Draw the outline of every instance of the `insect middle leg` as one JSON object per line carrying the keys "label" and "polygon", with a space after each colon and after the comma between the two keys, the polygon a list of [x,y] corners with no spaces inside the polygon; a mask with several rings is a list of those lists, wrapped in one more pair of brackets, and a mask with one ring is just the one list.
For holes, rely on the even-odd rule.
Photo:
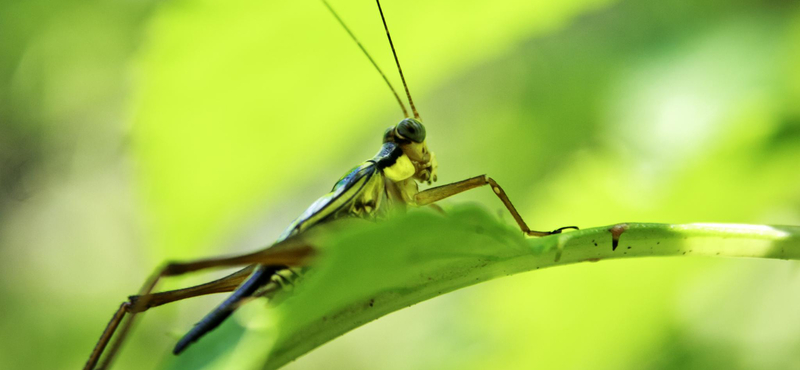
{"label": "insect middle leg", "polygon": [[[193,292],[185,290],[165,292],[160,296],[150,294],[161,278],[169,276],[174,276],[203,269],[215,267],[231,267],[252,264],[262,264],[288,266],[295,266],[304,263],[313,253],[313,247],[289,238],[277,244],[260,251],[239,256],[207,259],[189,262],[177,262],[169,263],[158,269],[145,284],[136,298],[131,301],[122,304],[104,331],[86,363],[84,370],[93,370],[106,346],[120,325],[126,313],[130,313],[128,319],[121,327],[105,358],[97,369],[104,369],[109,366],[134,322],[135,314],[158,304],[152,305],[151,300],[155,299],[164,301],[162,305],[171,298],[183,299],[181,295],[185,298],[202,294],[193,294],[207,291],[203,288]],[[210,290],[223,288],[221,283],[220,286],[205,287]]]}
{"label": "insect middle leg", "polygon": [[529,236],[543,236],[561,233],[564,229],[579,229],[575,226],[562,227],[552,231],[539,231],[531,230],[522,218],[500,185],[486,174],[461,181],[432,188],[423,191],[416,194],[415,199],[416,203],[420,206],[427,205],[474,188],[490,185],[493,191],[501,200],[524,233]]}

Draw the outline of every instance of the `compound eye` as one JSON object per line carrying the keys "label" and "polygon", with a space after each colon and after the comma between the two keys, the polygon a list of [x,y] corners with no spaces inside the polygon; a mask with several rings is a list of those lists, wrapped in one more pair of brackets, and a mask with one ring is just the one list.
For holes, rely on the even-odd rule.
{"label": "compound eye", "polygon": [[415,142],[420,143],[424,141],[426,136],[426,132],[424,127],[422,123],[412,118],[407,118],[400,122],[397,126],[397,132],[403,137],[410,140]]}

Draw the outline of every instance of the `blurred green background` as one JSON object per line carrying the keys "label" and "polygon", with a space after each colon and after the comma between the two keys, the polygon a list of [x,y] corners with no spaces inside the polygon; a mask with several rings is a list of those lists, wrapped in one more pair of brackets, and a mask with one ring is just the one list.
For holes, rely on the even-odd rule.
{"label": "blurred green background", "polygon": [[[326,192],[343,172],[377,152],[383,130],[403,117],[381,79],[320,2],[259,0],[99,1],[2,1],[0,7],[0,369],[75,369],[81,366],[113,311],[161,261],[232,253],[266,246],[312,201]],[[440,184],[487,173],[501,183],[533,227],[547,230],[566,225],[589,227],[626,221],[800,224],[800,1],[662,1],[383,1],[405,73],[440,164]],[[504,278],[449,294],[388,316],[347,334],[289,365],[286,369],[488,369],[800,369],[800,263],[785,261],[679,258],[607,261],[556,268]],[[219,344],[227,356],[206,365],[169,355],[175,340],[223,297],[213,295],[147,312],[114,369],[236,369],[265,349],[229,341]],[[399,86],[374,2],[331,0],[336,9]],[[234,334],[205,337],[208,346],[264,324],[244,312],[220,330]],[[477,202],[500,214],[502,206],[487,189],[444,202]],[[171,280],[163,288],[173,288],[206,280],[220,273]]]}

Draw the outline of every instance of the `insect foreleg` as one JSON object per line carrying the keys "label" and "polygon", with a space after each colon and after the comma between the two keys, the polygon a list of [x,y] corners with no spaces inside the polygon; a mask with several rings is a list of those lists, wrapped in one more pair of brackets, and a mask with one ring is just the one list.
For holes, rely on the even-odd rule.
{"label": "insect foreleg", "polygon": [[416,203],[420,206],[427,205],[460,193],[469,190],[483,186],[490,185],[493,191],[501,200],[524,233],[529,236],[544,236],[553,234],[557,234],[566,229],[579,229],[575,226],[564,227],[551,231],[547,232],[531,230],[522,218],[500,185],[491,178],[485,175],[481,175],[472,178],[457,182],[428,189],[416,194],[415,199]]}

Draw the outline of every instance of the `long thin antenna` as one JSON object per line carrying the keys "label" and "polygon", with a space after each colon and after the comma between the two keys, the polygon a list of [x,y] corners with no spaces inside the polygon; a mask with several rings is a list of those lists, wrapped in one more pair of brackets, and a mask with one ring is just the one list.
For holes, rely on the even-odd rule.
{"label": "long thin antenna", "polygon": [[381,8],[380,1],[376,0],[378,7],[383,23],[392,51],[402,81],[415,119],[421,120],[420,116],[416,109],[412,99],[401,68],[399,60],[394,47],[384,15]]}
{"label": "long thin antenna", "polygon": [[[324,4],[340,24],[344,28],[351,38],[358,46],[376,69],[391,90],[397,101],[400,105],[404,115],[407,119],[409,116],[408,112],[400,97],[386,76],[377,64],[349,28],[334,10],[326,0],[321,0]],[[414,110],[416,118],[416,111]],[[413,103],[412,108],[413,110]]]}

